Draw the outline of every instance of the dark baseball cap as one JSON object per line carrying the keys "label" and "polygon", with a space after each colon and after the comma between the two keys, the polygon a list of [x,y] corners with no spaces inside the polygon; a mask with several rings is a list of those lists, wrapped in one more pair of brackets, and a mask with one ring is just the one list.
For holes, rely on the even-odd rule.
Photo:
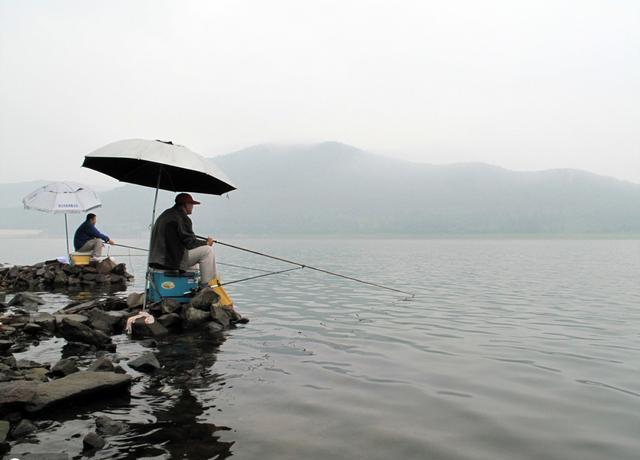
{"label": "dark baseball cap", "polygon": [[202,204],[199,202],[194,200],[190,194],[186,193],[179,193],[175,198],[175,203],[180,205],[187,204],[192,204],[197,205]]}

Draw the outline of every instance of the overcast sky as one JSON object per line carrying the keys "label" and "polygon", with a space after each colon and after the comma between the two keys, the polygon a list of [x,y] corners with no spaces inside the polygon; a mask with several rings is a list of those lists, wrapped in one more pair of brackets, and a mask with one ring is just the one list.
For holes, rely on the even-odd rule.
{"label": "overcast sky", "polygon": [[640,183],[640,4],[637,0],[427,1],[302,1],[298,0],[214,1],[59,1],[0,0],[0,183],[40,179],[77,180],[100,186],[109,182],[105,176],[79,168],[85,154],[111,141],[134,137],[173,140],[210,157],[260,143],[338,141],[393,157],[434,164],[479,161],[519,170],[578,168]]}

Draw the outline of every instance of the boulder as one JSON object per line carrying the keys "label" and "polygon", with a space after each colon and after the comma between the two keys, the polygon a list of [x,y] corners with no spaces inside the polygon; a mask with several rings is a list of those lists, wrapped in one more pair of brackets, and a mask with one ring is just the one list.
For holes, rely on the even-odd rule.
{"label": "boulder", "polygon": [[31,315],[30,317],[30,321],[40,326],[45,330],[52,333],[56,330],[55,329],[56,321],[54,316],[48,313],[43,312],[39,312]]}
{"label": "boulder", "polygon": [[106,445],[106,441],[101,437],[94,432],[89,432],[83,439],[83,449],[86,451],[93,451],[102,449]]}
{"label": "boulder", "polygon": [[100,372],[114,372],[114,367],[113,362],[107,356],[103,356],[98,358],[95,362],[90,365],[88,369],[89,371]]}
{"label": "boulder", "polygon": [[102,274],[108,274],[112,272],[112,271],[117,265],[114,261],[114,260],[109,257],[108,257],[99,262],[96,266],[96,269],[97,273]]}
{"label": "boulder", "polygon": [[129,367],[141,372],[152,372],[161,367],[160,364],[154,354],[150,352],[143,353],[144,354],[128,363]]}
{"label": "boulder", "polygon": [[74,373],[62,378],[45,383],[38,384],[34,389],[35,396],[26,404],[27,411],[32,412],[40,411],[51,407],[61,403],[65,403],[79,399],[100,394],[111,394],[127,390],[131,381],[131,376],[113,373],[83,371]]}
{"label": "boulder", "polygon": [[220,297],[209,287],[205,287],[198,292],[190,301],[190,306],[207,312],[210,310],[211,306],[217,303]]}
{"label": "boulder", "polygon": [[45,303],[41,297],[36,294],[29,292],[22,292],[16,294],[9,303],[10,306],[18,306],[30,308],[36,308],[40,305],[44,305]]}
{"label": "boulder", "polygon": [[67,358],[59,361],[54,365],[49,374],[55,378],[64,377],[71,374],[79,371],[76,360],[72,358]]}
{"label": "boulder", "polygon": [[115,435],[125,433],[128,429],[128,425],[123,422],[114,420],[107,416],[100,416],[95,419],[96,427],[96,432],[101,435]]}
{"label": "boulder", "polygon": [[43,332],[43,328],[39,325],[35,323],[28,323],[24,326],[23,331],[24,333],[30,335],[37,335],[42,333]]}
{"label": "boulder", "polygon": [[179,312],[182,307],[180,303],[173,299],[163,299],[161,303],[162,309],[162,313],[165,314],[170,314]]}
{"label": "boulder", "polygon": [[56,327],[60,327],[64,319],[72,320],[84,324],[89,324],[89,319],[87,316],[78,314],[53,314],[56,323]]}
{"label": "boulder", "polygon": [[104,333],[93,329],[81,323],[68,318],[64,318],[58,330],[59,334],[68,341],[85,343],[93,345],[100,349],[109,348],[113,345],[110,337]]}
{"label": "boulder", "polygon": [[126,321],[126,315],[113,315],[97,308],[85,312],[94,328],[99,330],[108,334],[118,334],[123,332]]}
{"label": "boulder", "polygon": [[135,308],[140,307],[143,305],[144,301],[144,293],[132,293],[127,296],[126,302],[127,306],[131,309]]}
{"label": "boulder", "polygon": [[193,328],[201,326],[205,322],[210,320],[210,314],[209,310],[205,311],[189,306],[184,311],[184,326],[188,328]]}
{"label": "boulder", "polygon": [[7,353],[13,344],[14,342],[10,340],[0,340],[0,353],[5,354]]}
{"label": "boulder", "polygon": [[64,272],[60,271],[56,273],[53,282],[54,286],[63,286],[67,284],[68,284],[68,277]]}
{"label": "boulder", "polygon": [[211,312],[211,318],[216,322],[222,325],[226,329],[230,327],[232,320],[236,317],[235,312],[232,308],[217,306],[212,306],[210,310]]}
{"label": "boulder", "polygon": [[103,307],[102,305],[103,310],[108,311],[117,311],[128,310],[129,306],[126,299],[114,297],[108,297],[104,302]]}
{"label": "boulder", "polygon": [[220,323],[213,321],[208,323],[207,323],[205,327],[204,328],[205,332],[209,333],[210,334],[216,334],[221,332],[225,330],[225,329]]}
{"label": "boulder", "polygon": [[27,419],[22,419],[13,429],[11,432],[11,436],[15,439],[19,439],[32,433],[38,429],[32,422]]}
{"label": "boulder", "polygon": [[144,318],[140,318],[132,323],[131,333],[131,337],[134,339],[151,338],[160,337],[168,334],[168,329],[157,320],[150,324],[146,324]]}
{"label": "boulder", "polygon": [[168,314],[161,315],[157,320],[158,322],[168,329],[176,329],[182,327],[182,318],[176,313],[172,313]]}

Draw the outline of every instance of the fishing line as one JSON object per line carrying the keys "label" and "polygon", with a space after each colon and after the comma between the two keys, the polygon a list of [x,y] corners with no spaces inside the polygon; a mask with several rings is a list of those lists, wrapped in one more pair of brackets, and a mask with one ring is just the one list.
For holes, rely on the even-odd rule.
{"label": "fishing line", "polygon": [[289,269],[265,273],[267,274],[258,275],[251,277],[236,280],[228,282],[220,283],[213,287],[230,285],[242,282],[256,279],[273,275],[281,274],[293,271],[302,269],[304,267],[297,267]]}
{"label": "fishing line", "polygon": [[[291,264],[296,265],[300,268],[305,268],[338,277],[354,281],[360,283],[404,294],[409,295],[413,298],[415,294],[404,291],[379,284],[367,281],[319,268],[282,258],[253,250],[222,242],[218,240],[212,240],[217,244],[253,254]],[[206,241],[209,239],[202,236],[196,235],[196,238]]]}

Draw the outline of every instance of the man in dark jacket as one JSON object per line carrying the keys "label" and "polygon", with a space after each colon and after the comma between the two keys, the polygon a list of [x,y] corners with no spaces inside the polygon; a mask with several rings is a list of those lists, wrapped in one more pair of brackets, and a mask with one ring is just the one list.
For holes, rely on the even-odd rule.
{"label": "man in dark jacket", "polygon": [[99,257],[102,253],[104,243],[114,244],[114,241],[110,239],[107,235],[101,233],[95,226],[97,219],[96,215],[92,213],[87,214],[85,222],[79,226],[74,235],[74,247],[77,252],[91,252],[93,257]]}
{"label": "man in dark jacket", "polygon": [[173,270],[185,270],[198,263],[200,269],[201,283],[204,287],[209,281],[217,276],[215,258],[212,247],[214,241],[210,237],[205,241],[197,239],[192,228],[192,221],[188,216],[192,213],[194,205],[198,205],[201,203],[196,201],[188,193],[181,193],[176,196],[174,206],[166,210],[159,216],[154,225],[151,236],[151,250],[149,263],[150,267]]}

